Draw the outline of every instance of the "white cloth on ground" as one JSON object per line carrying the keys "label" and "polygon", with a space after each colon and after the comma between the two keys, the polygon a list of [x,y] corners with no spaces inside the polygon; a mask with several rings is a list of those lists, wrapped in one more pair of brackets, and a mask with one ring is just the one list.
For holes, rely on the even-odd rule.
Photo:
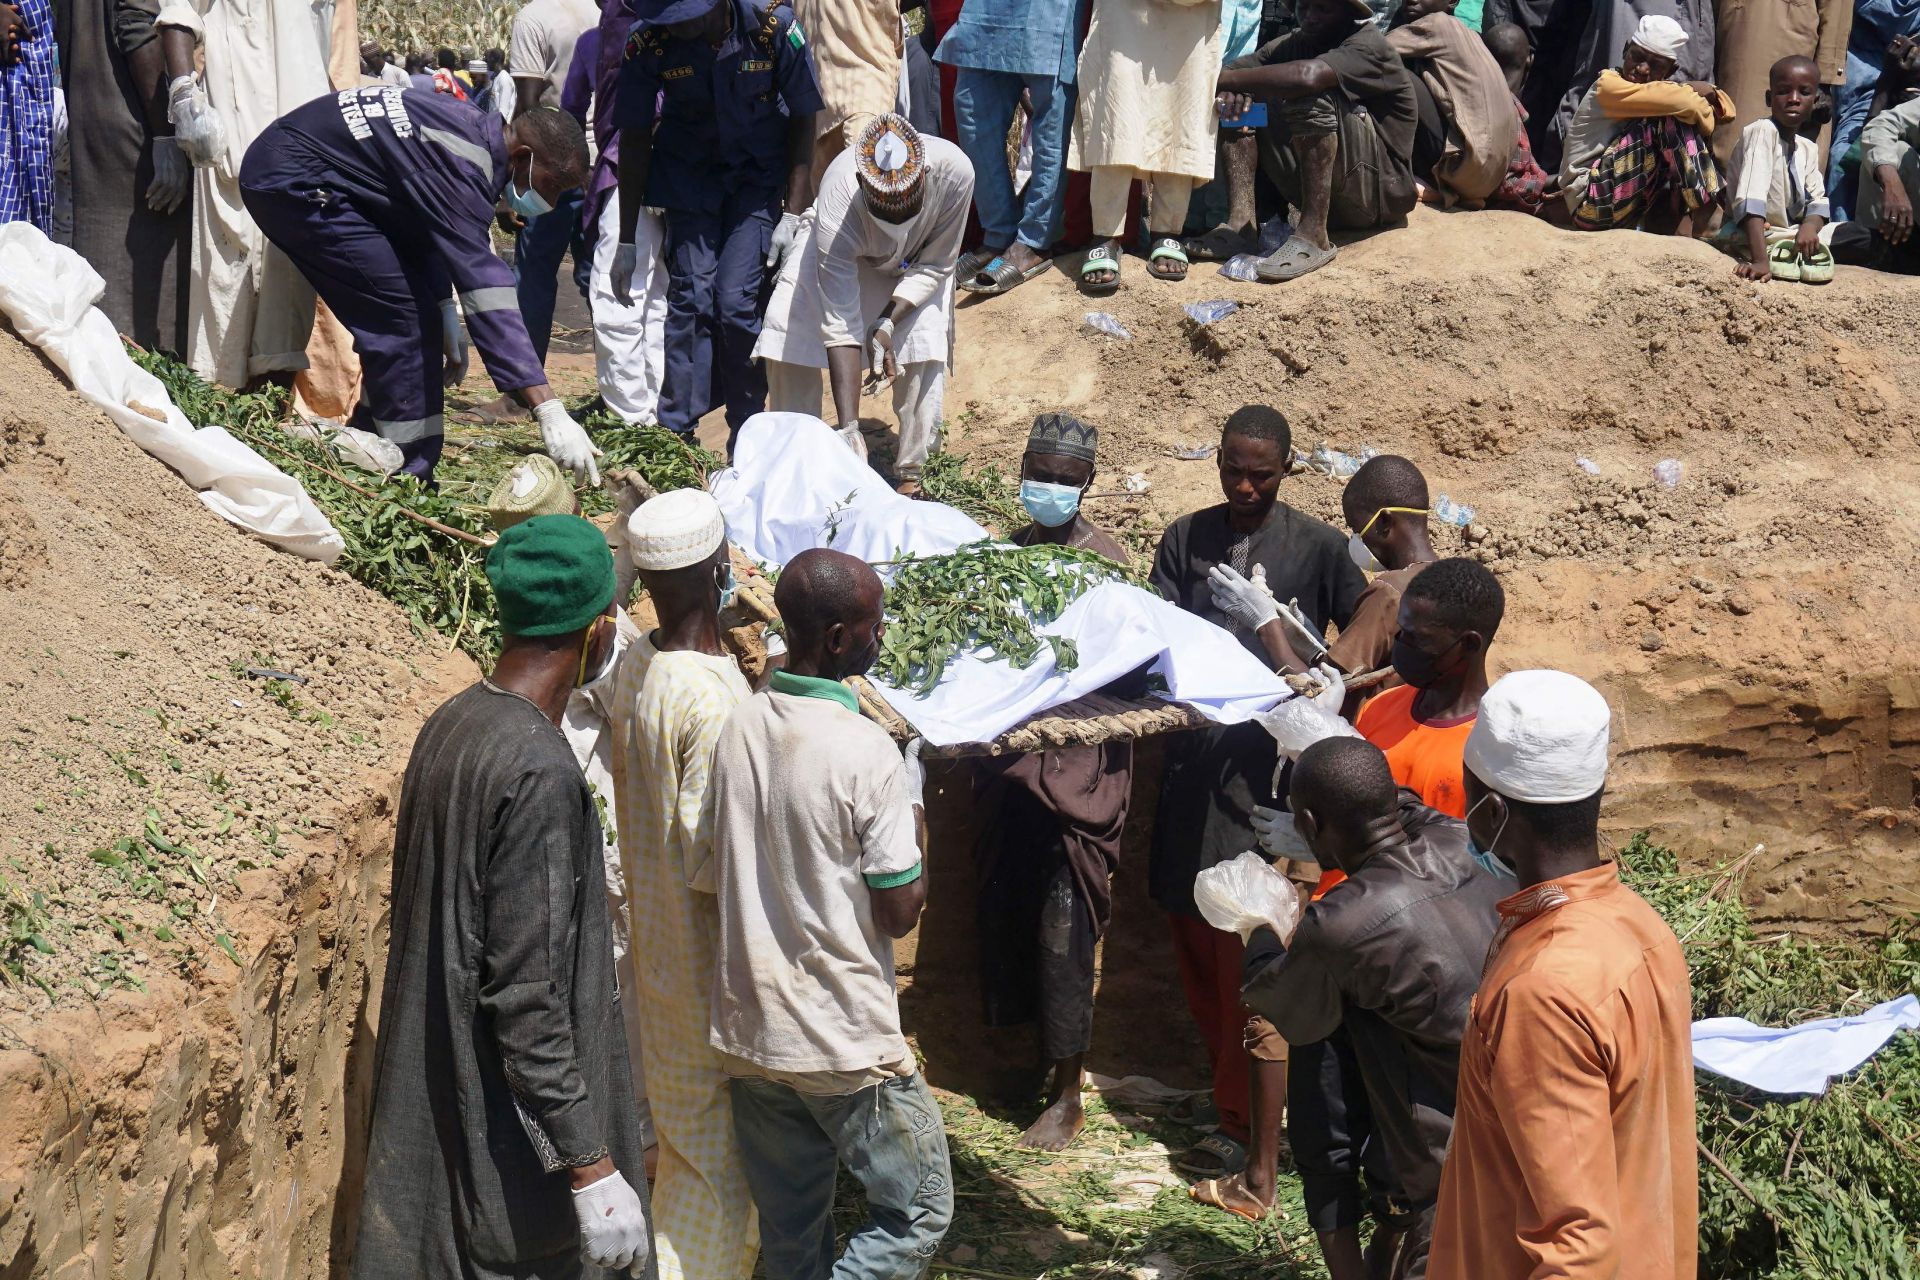
{"label": "white cloth on ground", "polygon": [[[632,305],[623,305],[613,293],[611,270],[619,244],[619,220],[611,206],[600,214],[589,284],[598,387],[605,405],[629,424],[657,423],[657,406],[664,379],[664,333],[667,317],[667,275],[661,252],[663,229],[659,215],[642,210],[635,232],[636,265],[632,281]],[[618,198],[609,192],[608,201]]]}
{"label": "white cloth on ground", "polygon": [[796,243],[785,260],[767,307],[754,356],[825,369],[828,346],[863,345],[891,299],[898,298],[908,309],[895,325],[894,350],[900,364],[949,360],[955,272],[972,197],[973,171],[961,149],[939,138],[925,137],[925,192],[920,210],[901,224],[888,223],[872,216],[860,189],[852,150],[841,153],[827,168]]}
{"label": "white cloth on ground", "polygon": [[[106,413],[136,444],[182,476],[208,508],[234,524],[297,555],[332,564],[345,548],[341,537],[296,481],[218,425],[196,428],[173,403],[161,382],[131,361],[112,321],[94,304],[104,294],[105,282],[89,263],[69,246],[55,245],[29,221],[0,224],[0,308],[23,339],[39,348],[69,379],[77,393]],[[133,405],[163,416],[158,420]]]}
{"label": "white cloth on ground", "polygon": [[[923,699],[874,679],[879,692],[934,745],[989,739],[1031,715],[1093,692],[1146,662],[1167,681],[1170,697],[1191,704],[1214,721],[1239,724],[1290,696],[1285,683],[1224,630],[1137,587],[1109,583],[1087,592],[1043,631],[1079,640],[1079,665],[1071,672],[1058,671],[1048,646],[1025,671],[972,654],[956,657],[933,692]],[[767,413],[748,419],[736,442],[733,467],[714,476],[709,485],[727,517],[730,538],[744,553],[767,564],[782,565],[804,549],[828,545],[871,562],[892,560],[903,552],[937,555],[988,536],[982,527],[948,505],[899,497],[816,417]]]}
{"label": "white cloth on ground", "polygon": [[1821,1019],[1785,1028],[1761,1027],[1743,1018],[1727,1017],[1702,1020],[1693,1024],[1693,1059],[1696,1067],[1777,1094],[1823,1094],[1830,1081],[1865,1062],[1901,1030],[1920,1030],[1920,999],[1910,992],[1854,1016]]}
{"label": "white cloth on ground", "polygon": [[209,168],[195,168],[187,364],[201,377],[228,387],[242,388],[251,376],[304,368],[314,309],[314,291],[292,262],[266,239],[244,206],[237,178],[248,147],[273,122],[292,109],[332,91],[328,75],[331,7],[295,0],[165,0],[155,22],[192,32],[204,55],[203,84],[209,103],[225,123],[225,150]]}
{"label": "white cloth on ground", "polygon": [[[927,456],[939,446],[942,425],[946,368],[941,362],[929,361],[903,364],[890,390],[899,434],[894,470],[897,477],[917,476]],[[768,412],[823,417],[825,374],[818,368],[770,360],[765,365],[768,383]]]}

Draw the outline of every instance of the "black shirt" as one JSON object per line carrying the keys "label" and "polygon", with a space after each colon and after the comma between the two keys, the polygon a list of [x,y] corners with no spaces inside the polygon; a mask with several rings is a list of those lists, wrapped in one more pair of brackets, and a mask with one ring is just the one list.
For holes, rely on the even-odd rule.
{"label": "black shirt", "polygon": [[[1324,632],[1329,624],[1345,627],[1367,582],[1347,553],[1346,539],[1329,525],[1277,502],[1263,525],[1247,536],[1232,532],[1225,503],[1178,518],[1162,535],[1150,581],[1167,600],[1234,633],[1245,648],[1265,663],[1271,662],[1259,638],[1214,608],[1207,578],[1214,565],[1229,564],[1250,577],[1254,564],[1264,565],[1269,587],[1281,605],[1296,599],[1302,612]],[[1205,728],[1171,737],[1149,864],[1150,892],[1164,910],[1197,916],[1191,891],[1197,872],[1255,847],[1249,812],[1254,804],[1272,805],[1272,778],[1279,758],[1272,737],[1256,723]]]}
{"label": "black shirt", "polygon": [[1237,69],[1314,59],[1324,62],[1337,74],[1339,89],[1373,118],[1396,167],[1396,175],[1411,189],[1413,178],[1411,163],[1417,114],[1414,82],[1399,56],[1371,23],[1365,23],[1334,44],[1312,38],[1304,30],[1296,30],[1267,43],[1245,57],[1234,61],[1229,67]]}

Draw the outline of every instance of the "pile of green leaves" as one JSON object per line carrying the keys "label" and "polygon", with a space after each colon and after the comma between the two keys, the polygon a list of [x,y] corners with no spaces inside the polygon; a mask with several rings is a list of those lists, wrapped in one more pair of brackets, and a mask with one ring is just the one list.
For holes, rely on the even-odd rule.
{"label": "pile of green leaves", "polygon": [[[603,410],[577,415],[603,453],[597,464],[603,476],[617,469],[631,469],[640,472],[657,491],[666,492],[678,488],[704,488],[708,475],[722,467],[724,461],[716,454],[670,430],[652,425],[630,426],[612,412]],[[601,489],[582,494],[583,510],[591,516],[611,509],[611,501]]]}
{"label": "pile of green leaves", "polygon": [[1054,622],[1077,597],[1105,582],[1134,580],[1122,567],[1093,551],[1047,545],[1020,548],[983,539],[936,557],[907,556],[899,560],[886,596],[887,631],[875,669],[889,683],[924,697],[939,681],[947,664],[959,653],[984,651],[1021,669],[1030,666],[1046,643],[1061,671],[1077,666],[1077,648],[1069,638],[1039,635],[1033,628]]}
{"label": "pile of green leaves", "polygon": [[498,639],[492,595],[484,574],[485,547],[446,536],[400,513],[403,507],[479,537],[491,535],[482,511],[450,500],[408,476],[384,478],[354,471],[352,482],[379,495],[368,499],[325,473],[347,471],[325,446],[290,435],[279,427],[290,411],[289,391],[275,386],[236,395],[207,383],[178,362],[158,354],[134,350],[134,359],[163,382],[175,403],[195,425],[221,425],[297,480],[345,540],[345,552],[336,566],[398,604],[420,629],[438,632],[486,666],[490,664]]}
{"label": "pile of green leaves", "polygon": [[941,450],[930,455],[922,466],[921,481],[924,494],[931,499],[954,507],[979,524],[1003,535],[1010,534],[1031,520],[1019,500],[1018,479],[1007,477],[991,464],[976,470],[968,470],[965,456]]}
{"label": "pile of green leaves", "polygon": [[[1785,1280],[1911,1280],[1920,1277],[1920,1035],[1903,1034],[1818,1099],[1782,1099],[1702,1071],[1696,1082],[1698,1137],[1733,1177],[1703,1160],[1701,1167],[1701,1277]],[[1641,837],[1620,854],[1627,879],[1665,918],[1682,942],[1692,976],[1695,1017],[1742,1016],[1773,1026],[1856,1012],[1914,989],[1920,978],[1920,922],[1905,920],[1871,942],[1825,942],[1785,935],[1758,937],[1740,900],[1738,871],[1683,874],[1673,854]]]}

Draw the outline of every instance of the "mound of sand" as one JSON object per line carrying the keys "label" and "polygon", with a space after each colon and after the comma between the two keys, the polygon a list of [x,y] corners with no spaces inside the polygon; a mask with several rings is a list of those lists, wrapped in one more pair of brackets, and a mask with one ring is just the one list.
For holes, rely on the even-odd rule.
{"label": "mound of sand", "polygon": [[[1444,214],[1421,208],[1407,227],[1346,246],[1332,266],[1287,287],[1234,283],[1200,263],[1180,286],[1151,281],[1132,259],[1116,297],[1090,301],[1061,272],[960,311],[948,447],[1006,467],[1015,465],[1033,412],[1069,407],[1102,428],[1103,490],[1136,471],[1153,483],[1146,502],[1091,502],[1095,515],[1158,523],[1219,498],[1211,462],[1178,460],[1175,448],[1214,441],[1226,413],[1249,401],[1282,407],[1301,446],[1402,453],[1422,465],[1435,489],[1474,507],[1486,539],[1473,547],[1449,530],[1442,548],[1487,560],[1508,586],[1508,620],[1493,651],[1501,669],[1552,664],[1595,680],[1617,708],[1617,762],[1607,820],[1616,831],[1649,826],[1697,859],[1738,854],[1765,842],[1749,882],[1760,918],[1876,927],[1890,913],[1920,909],[1912,856],[1920,753],[1920,594],[1911,585],[1920,561],[1920,336],[1913,281],[1846,268],[1826,288],[1736,282],[1729,259],[1704,245],[1631,233],[1576,235],[1512,213]],[[1339,481],[1310,473],[1286,481],[1286,500],[1337,524]],[[1240,309],[1206,327],[1187,318],[1181,303],[1232,299]],[[1134,335],[1126,342],[1090,331],[1082,318],[1094,309],[1112,312]],[[1658,484],[1653,467],[1665,458],[1683,464],[1678,487]]]}

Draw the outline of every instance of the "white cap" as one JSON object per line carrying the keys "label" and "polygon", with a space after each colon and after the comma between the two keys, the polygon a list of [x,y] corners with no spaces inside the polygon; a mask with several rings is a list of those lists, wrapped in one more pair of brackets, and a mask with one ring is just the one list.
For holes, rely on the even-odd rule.
{"label": "white cap", "polygon": [[695,565],[709,558],[726,539],[725,521],[717,502],[706,490],[688,488],[663,493],[645,502],[627,521],[627,535],[633,562],[642,570],[665,571]]}
{"label": "white cap", "polygon": [[1655,14],[1642,17],[1630,38],[1631,43],[1651,54],[1669,59],[1677,60],[1680,50],[1689,40],[1688,34],[1676,20],[1667,16]]}
{"label": "white cap", "polygon": [[1611,712],[1602,696],[1588,683],[1572,675],[1550,669],[1510,672],[1485,693],[1464,750],[1464,766],[1489,788],[1509,798],[1529,803],[1558,804],[1584,799],[1600,790],[1606,779]]}
{"label": "white cap", "polygon": [[488,64],[481,59],[468,60],[466,70],[471,74],[486,74],[489,70]]}

